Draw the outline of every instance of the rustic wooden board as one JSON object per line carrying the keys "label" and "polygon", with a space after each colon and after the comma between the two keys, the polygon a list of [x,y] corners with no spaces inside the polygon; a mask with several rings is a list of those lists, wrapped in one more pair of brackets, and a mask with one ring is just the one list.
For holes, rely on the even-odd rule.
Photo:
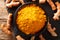
{"label": "rustic wooden board", "polygon": [[2,32],[1,28],[1,24],[4,23],[6,24],[8,13],[5,5],[4,0],[0,0],[0,40],[12,40],[11,36],[9,36],[3,32]]}
{"label": "rustic wooden board", "polygon": [[[0,0],[0,26],[1,26],[2,23],[6,23],[7,20],[8,12],[7,12],[6,6],[5,6],[4,0]],[[51,12],[50,14],[47,15],[51,15],[51,16],[49,16],[52,24],[54,24],[56,27],[57,28],[57,32],[59,35],[58,35],[59,37],[55,38],[56,40],[60,40],[60,31],[59,30],[60,30],[60,27],[59,27],[60,25],[59,24],[60,24],[60,21],[57,21],[57,23],[56,23],[56,21],[52,21],[51,16],[53,15]],[[1,27],[0,27],[0,40],[13,40],[11,39],[11,36],[9,36],[3,32],[2,32]],[[48,37],[49,36],[49,33],[47,33],[46,31],[43,33],[46,37],[48,39],[49,38],[49,40],[52,39]],[[11,9],[11,10],[9,10],[10,12],[14,13],[16,9],[14,10],[14,8]],[[49,10],[48,13],[51,11]],[[11,10],[14,10],[14,11],[11,11]],[[55,24],[57,24],[56,26]],[[60,1],[60,0],[59,0]],[[47,8],[46,8],[47,9]],[[49,8],[48,8],[49,9]],[[51,15],[52,14],[52,15]],[[59,25],[59,26],[58,26]],[[47,37],[48,37],[48,38]]]}

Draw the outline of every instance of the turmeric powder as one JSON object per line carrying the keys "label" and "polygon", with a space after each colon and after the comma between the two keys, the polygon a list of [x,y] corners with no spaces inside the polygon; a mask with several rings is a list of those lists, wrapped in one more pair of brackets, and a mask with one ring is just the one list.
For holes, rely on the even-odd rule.
{"label": "turmeric powder", "polygon": [[34,34],[39,31],[44,27],[46,21],[46,17],[45,12],[41,7],[37,6],[34,4],[29,4],[31,5],[26,5],[25,7],[18,11],[17,16],[16,22],[18,26],[19,30],[20,30],[26,34]]}

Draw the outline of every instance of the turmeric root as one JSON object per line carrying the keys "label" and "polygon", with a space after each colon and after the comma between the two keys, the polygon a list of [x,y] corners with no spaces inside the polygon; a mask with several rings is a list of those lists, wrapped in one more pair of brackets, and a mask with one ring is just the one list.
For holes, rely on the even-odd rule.
{"label": "turmeric root", "polygon": [[51,35],[56,37],[57,36],[58,36],[56,32],[55,33],[56,28],[54,27],[52,30],[51,25],[48,21],[47,31],[48,30]]}
{"label": "turmeric root", "polygon": [[45,39],[42,34],[39,36],[40,40],[45,40]]}
{"label": "turmeric root", "polygon": [[45,3],[47,1],[45,0],[39,0],[39,3]]}
{"label": "turmeric root", "polygon": [[20,0],[11,0],[14,2],[18,2]]}
{"label": "turmeric root", "polygon": [[6,0],[6,3],[8,3],[12,0]]}
{"label": "turmeric root", "polygon": [[9,35],[13,34],[12,33],[11,30],[10,32],[8,26],[7,28],[5,24],[0,25],[3,26],[2,29],[3,32]]}
{"label": "turmeric root", "polygon": [[32,36],[30,40],[34,40],[35,38],[35,36]]}
{"label": "turmeric root", "polygon": [[33,0],[31,1],[35,1],[37,0]]}
{"label": "turmeric root", "polygon": [[54,13],[53,19],[55,20],[59,20],[60,12],[60,3],[58,2],[54,3],[57,5],[57,11],[58,12]]}
{"label": "turmeric root", "polygon": [[13,0],[9,3],[6,3],[6,5],[9,9],[10,8],[14,6],[17,6],[21,3],[19,2],[15,2],[17,1]]}
{"label": "turmeric root", "polygon": [[21,3],[24,4],[24,1],[22,0],[12,0],[10,3],[10,0],[6,0],[6,5],[8,8],[12,8],[13,6],[17,6]]}
{"label": "turmeric root", "polygon": [[25,0],[19,0],[20,3],[25,4],[24,1]]}
{"label": "turmeric root", "polygon": [[17,38],[15,39],[20,40],[25,40],[19,35],[15,37]]}
{"label": "turmeric root", "polygon": [[53,9],[51,10],[56,10],[56,6],[54,4],[52,0],[47,0],[47,1],[51,7]]}

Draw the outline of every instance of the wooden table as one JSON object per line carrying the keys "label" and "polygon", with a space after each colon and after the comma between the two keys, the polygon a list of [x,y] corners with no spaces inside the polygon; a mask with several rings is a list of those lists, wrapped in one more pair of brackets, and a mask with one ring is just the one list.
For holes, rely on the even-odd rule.
{"label": "wooden table", "polygon": [[[0,26],[1,26],[2,23],[5,23],[6,25],[8,13],[5,5],[4,0],[0,0]],[[2,32],[1,27],[0,27],[0,40],[14,40],[12,39],[13,36],[9,36],[3,32]],[[60,40],[60,27],[59,26],[60,26],[60,24],[59,24],[60,22],[60,21],[56,23],[56,22],[54,22],[54,21],[52,22],[51,17],[52,15],[50,14],[51,16],[49,16],[50,17],[51,22],[53,24],[56,26],[58,35],[59,34],[58,36],[59,36],[59,37],[56,38],[58,40]],[[46,39],[48,36],[50,37],[47,31],[46,32],[44,32],[44,35],[46,36]],[[50,12],[50,10],[48,10],[48,14]],[[49,9],[49,6],[46,9]],[[54,24],[57,24],[57,25]],[[46,7],[46,6],[45,7]],[[54,23],[53,22],[54,22]],[[58,25],[59,25],[59,26]],[[47,33],[46,32],[47,32]]]}
{"label": "wooden table", "polygon": [[4,33],[1,29],[1,24],[5,23],[6,24],[8,13],[5,5],[4,0],[0,0],[0,40],[12,40],[12,37],[11,39],[12,36],[10,36]]}

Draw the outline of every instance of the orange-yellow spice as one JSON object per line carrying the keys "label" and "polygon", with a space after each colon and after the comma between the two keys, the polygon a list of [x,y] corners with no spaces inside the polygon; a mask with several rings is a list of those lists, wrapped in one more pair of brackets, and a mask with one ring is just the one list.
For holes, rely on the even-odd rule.
{"label": "orange-yellow spice", "polygon": [[17,17],[16,21],[19,29],[26,34],[34,34],[39,31],[44,27],[46,20],[46,16],[45,14],[44,16],[45,12],[41,7],[37,6],[34,4],[29,4],[31,5],[26,5],[25,7],[20,10],[19,10],[17,14],[18,14]]}

